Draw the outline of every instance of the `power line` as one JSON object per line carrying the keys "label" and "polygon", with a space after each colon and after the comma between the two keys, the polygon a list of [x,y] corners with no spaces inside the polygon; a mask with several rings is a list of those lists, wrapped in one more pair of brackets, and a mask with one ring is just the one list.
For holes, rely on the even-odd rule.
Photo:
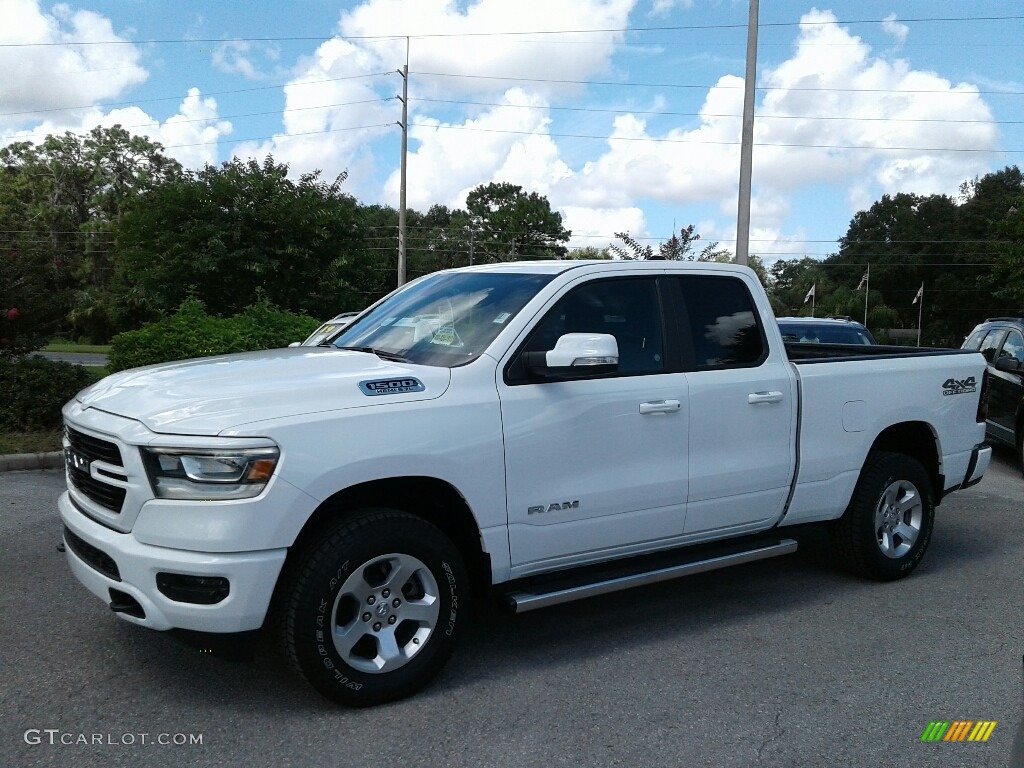
{"label": "power line", "polygon": [[[542,30],[419,33],[414,34],[360,35],[307,35],[217,38],[173,38],[138,40],[125,39],[33,42],[0,44],[0,48],[51,47],[109,45],[179,44],[249,42],[299,42],[322,41],[331,39],[371,41],[376,40],[392,41],[407,39],[437,39],[493,37],[516,37],[530,35],[545,36],[567,34],[609,34],[746,29],[747,23],[672,25],[640,27],[624,27]],[[761,22],[759,28],[787,28],[812,26],[878,24],[895,19],[829,19],[819,21]],[[1021,15],[1000,16],[938,17],[902,18],[894,20],[902,24],[915,23],[954,23],[992,21],[1018,21],[1024,19]]]}
{"label": "power line", "polygon": [[[278,88],[302,86],[330,82],[379,77],[393,75],[392,71],[345,76],[312,80],[302,80],[279,84],[238,89],[211,91],[204,94],[200,92],[201,96],[214,96],[274,89]],[[0,113],[0,117],[27,115],[67,111],[79,109],[105,108],[123,106],[133,106],[137,104],[186,99],[192,94],[187,93],[173,96],[160,97],[127,101],[62,107]]]}
{"label": "power line", "polygon": [[[416,127],[431,128],[437,130],[461,130],[479,132],[520,135],[535,135],[565,138],[590,139],[604,141],[617,141],[732,146],[739,145],[740,141],[697,140],[666,138],[614,136],[603,136],[583,134],[559,133],[541,133],[534,131],[521,131],[483,128],[466,126],[422,124],[413,122],[411,126]],[[884,151],[956,152],[961,153],[989,153],[1024,154],[1024,150],[967,148],[963,147],[919,147],[815,144],[755,142],[755,146],[764,147],[871,150]]]}
{"label": "power line", "polygon": [[[192,118],[179,120],[175,120],[174,124],[205,122],[212,122],[247,117],[283,114],[281,109],[267,111],[221,115],[214,117]],[[371,103],[386,103],[394,100],[391,98],[378,98],[355,101],[288,109],[288,112],[296,112],[366,104]],[[124,129],[166,125],[166,121],[155,120],[150,122],[127,125],[117,124]],[[66,131],[59,134],[63,136],[68,133],[81,137],[89,136],[89,131]],[[26,135],[11,135],[7,136],[0,136],[0,141],[19,139],[27,139]]]}
{"label": "power line", "polygon": [[[708,89],[713,88],[738,90],[744,87],[740,85],[732,86],[721,85],[665,83],[642,83],[619,81],[601,81],[548,78],[533,78],[487,75],[478,75],[455,73],[421,72],[410,72],[410,75],[467,79],[478,79],[514,82],[535,82],[563,84],[662,88],[673,89]],[[760,91],[870,93],[930,93],[962,96],[991,95],[1024,95],[1024,91],[985,90],[956,91],[948,89],[900,89],[801,87],[777,86],[756,86],[756,90]]]}
{"label": "power line", "polygon": [[[682,116],[692,117],[741,118],[739,114],[695,112],[683,112],[663,110],[643,110],[515,104],[496,102],[484,102],[418,97],[415,102],[442,103],[471,106],[505,107],[540,110],[568,111],[590,113],[604,113],[622,115]],[[896,122],[974,124],[1015,125],[1024,124],[1024,120],[1011,120],[1005,121],[960,119],[926,118],[856,117],[850,116],[788,115],[758,114],[757,119],[782,119],[823,120],[866,122]]]}

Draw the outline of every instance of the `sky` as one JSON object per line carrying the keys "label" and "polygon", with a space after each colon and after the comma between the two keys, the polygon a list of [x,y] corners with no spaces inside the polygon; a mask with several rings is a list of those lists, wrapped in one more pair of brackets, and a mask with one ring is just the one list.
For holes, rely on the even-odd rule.
{"label": "sky", "polygon": [[[157,141],[188,168],[271,154],[295,175],[319,169],[327,180],[347,171],[343,189],[365,204],[399,205],[403,65],[409,68],[407,206],[425,212],[432,204],[463,207],[467,193],[483,183],[508,181],[546,196],[572,232],[570,247],[607,246],[621,230],[654,244],[692,223],[703,238],[734,251],[748,3],[734,0],[294,0],[284,3],[87,0],[76,3],[0,0],[0,145],[117,124]],[[769,0],[761,4],[758,35],[750,251],[765,260],[832,254],[854,215],[887,193],[957,194],[963,181],[1024,161],[1024,12],[1020,0],[833,0],[827,3]]]}

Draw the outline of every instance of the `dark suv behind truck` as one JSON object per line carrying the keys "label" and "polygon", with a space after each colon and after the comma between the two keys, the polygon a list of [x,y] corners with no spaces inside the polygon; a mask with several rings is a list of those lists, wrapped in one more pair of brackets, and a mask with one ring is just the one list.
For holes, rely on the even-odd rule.
{"label": "dark suv behind truck", "polygon": [[980,351],[988,362],[989,384],[989,415],[986,427],[987,439],[1016,447],[1022,471],[1024,468],[1024,317],[1003,317],[989,319],[975,327],[963,344],[962,348]]}

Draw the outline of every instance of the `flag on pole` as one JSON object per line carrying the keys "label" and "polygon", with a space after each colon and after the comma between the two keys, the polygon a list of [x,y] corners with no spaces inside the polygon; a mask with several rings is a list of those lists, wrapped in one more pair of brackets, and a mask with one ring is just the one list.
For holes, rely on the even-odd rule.
{"label": "flag on pole", "polygon": [[811,287],[807,293],[803,302],[805,304],[812,298],[816,297],[816,282]]}
{"label": "flag on pole", "polygon": [[855,290],[861,290],[864,288],[865,284],[869,277],[869,272],[865,272],[865,273],[862,277],[860,282]]}
{"label": "flag on pole", "polygon": [[922,299],[923,295],[923,281],[920,287],[913,300],[912,304],[916,304],[920,300]]}

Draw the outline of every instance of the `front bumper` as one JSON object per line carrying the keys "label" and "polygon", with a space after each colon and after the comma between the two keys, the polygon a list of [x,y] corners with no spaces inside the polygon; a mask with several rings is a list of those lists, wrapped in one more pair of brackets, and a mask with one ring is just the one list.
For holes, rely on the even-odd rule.
{"label": "front bumper", "polygon": [[[130,533],[120,533],[97,523],[78,510],[66,492],[59,497],[58,506],[62,522],[80,541],[65,546],[68,563],[76,578],[105,603],[119,602],[119,593],[135,600],[144,612],[143,617],[117,613],[126,621],[157,630],[180,629],[221,633],[240,632],[259,628],[264,621],[274,588],[287,554],[286,548],[236,553],[205,553],[174,549],[141,543]],[[158,590],[156,579],[160,572],[193,576],[227,578],[231,586],[227,597],[213,605],[180,602],[170,599]]]}

